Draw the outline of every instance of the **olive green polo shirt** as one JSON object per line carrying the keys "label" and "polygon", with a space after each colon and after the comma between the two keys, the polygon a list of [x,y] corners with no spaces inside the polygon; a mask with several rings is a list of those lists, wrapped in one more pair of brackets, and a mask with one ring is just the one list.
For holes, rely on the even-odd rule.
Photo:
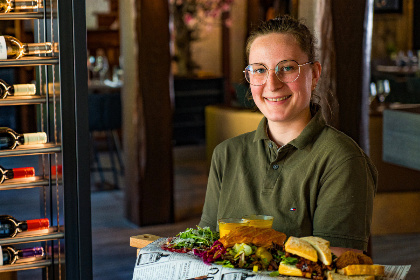
{"label": "olive green polo shirt", "polygon": [[298,137],[281,148],[277,148],[276,144],[270,140],[266,133],[267,123],[266,117],[262,119],[256,131],[244,134],[227,140],[218,145],[213,152],[205,202],[199,226],[209,226],[215,231],[217,227],[217,220],[221,218],[239,218],[248,214],[262,214],[274,216],[273,228],[284,233],[288,236],[318,236],[330,241],[331,246],[352,248],[366,250],[370,231],[374,196],[376,191],[377,171],[371,161],[358,145],[348,136],[326,124],[320,109]]}

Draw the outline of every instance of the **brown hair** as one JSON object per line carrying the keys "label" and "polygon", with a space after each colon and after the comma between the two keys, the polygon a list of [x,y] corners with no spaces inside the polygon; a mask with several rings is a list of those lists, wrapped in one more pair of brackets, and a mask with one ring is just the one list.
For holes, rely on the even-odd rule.
{"label": "brown hair", "polygon": [[249,59],[250,50],[251,46],[255,39],[261,36],[274,33],[286,34],[290,34],[294,36],[298,43],[300,47],[308,56],[309,61],[313,62],[315,59],[315,46],[316,40],[309,29],[303,22],[302,20],[298,20],[288,15],[283,15],[273,19],[263,22],[254,30],[253,30],[248,38],[246,46],[246,59]]}

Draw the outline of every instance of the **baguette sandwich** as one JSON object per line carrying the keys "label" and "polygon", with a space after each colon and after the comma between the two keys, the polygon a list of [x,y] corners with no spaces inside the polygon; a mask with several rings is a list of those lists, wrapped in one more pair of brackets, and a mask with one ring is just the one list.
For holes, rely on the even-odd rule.
{"label": "baguette sandwich", "polygon": [[[349,276],[349,277],[345,279],[355,279],[352,277],[359,276],[365,276],[369,279],[374,279],[374,276],[384,276],[384,266],[380,265],[375,265],[370,257],[365,255],[361,253],[357,253],[350,251],[344,253],[337,259],[336,264],[337,268],[337,272],[342,275]],[[333,279],[341,279],[339,278],[330,278]],[[371,276],[373,277],[369,278],[366,276]]]}
{"label": "baguette sandwich", "polygon": [[295,276],[321,280],[324,278],[324,271],[332,270],[332,253],[331,253],[329,241],[325,240],[321,238],[312,236],[300,238],[290,236],[284,246],[285,255],[279,266],[278,270],[280,275]]}

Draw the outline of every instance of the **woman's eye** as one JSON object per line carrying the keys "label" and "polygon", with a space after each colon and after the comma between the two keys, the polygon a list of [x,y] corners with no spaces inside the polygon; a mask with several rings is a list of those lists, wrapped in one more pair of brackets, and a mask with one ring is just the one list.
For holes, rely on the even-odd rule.
{"label": "woman's eye", "polygon": [[253,73],[256,74],[265,74],[266,73],[266,69],[264,68],[257,68],[253,70]]}
{"label": "woman's eye", "polygon": [[289,72],[294,70],[294,67],[292,66],[284,66],[280,68],[280,71],[283,72]]}

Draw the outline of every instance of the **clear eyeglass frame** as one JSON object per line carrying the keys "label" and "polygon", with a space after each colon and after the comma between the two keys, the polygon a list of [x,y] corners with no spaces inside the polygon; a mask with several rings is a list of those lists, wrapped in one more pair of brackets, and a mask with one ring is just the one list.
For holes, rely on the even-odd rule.
{"label": "clear eyeglass frame", "polygon": [[[269,72],[270,70],[274,70],[277,78],[282,82],[285,83],[291,83],[297,80],[300,75],[300,69],[301,67],[309,64],[313,64],[313,62],[311,61],[301,64],[294,60],[283,60],[278,63],[275,68],[271,69],[266,66],[266,65],[259,63],[254,63],[247,66],[243,72],[245,76],[245,79],[252,85],[256,86],[260,86],[264,85],[267,81],[269,76]],[[263,82],[259,83],[252,83],[249,74],[250,76],[249,71],[250,73],[252,67],[257,65],[262,67],[266,70],[265,72],[266,74]],[[289,73],[285,72],[283,73],[283,79],[280,75],[280,73],[279,69],[283,69],[285,66],[289,66],[288,63],[292,63],[291,66],[297,67],[297,72],[296,70],[292,72]],[[287,81],[284,77],[289,77]]]}

